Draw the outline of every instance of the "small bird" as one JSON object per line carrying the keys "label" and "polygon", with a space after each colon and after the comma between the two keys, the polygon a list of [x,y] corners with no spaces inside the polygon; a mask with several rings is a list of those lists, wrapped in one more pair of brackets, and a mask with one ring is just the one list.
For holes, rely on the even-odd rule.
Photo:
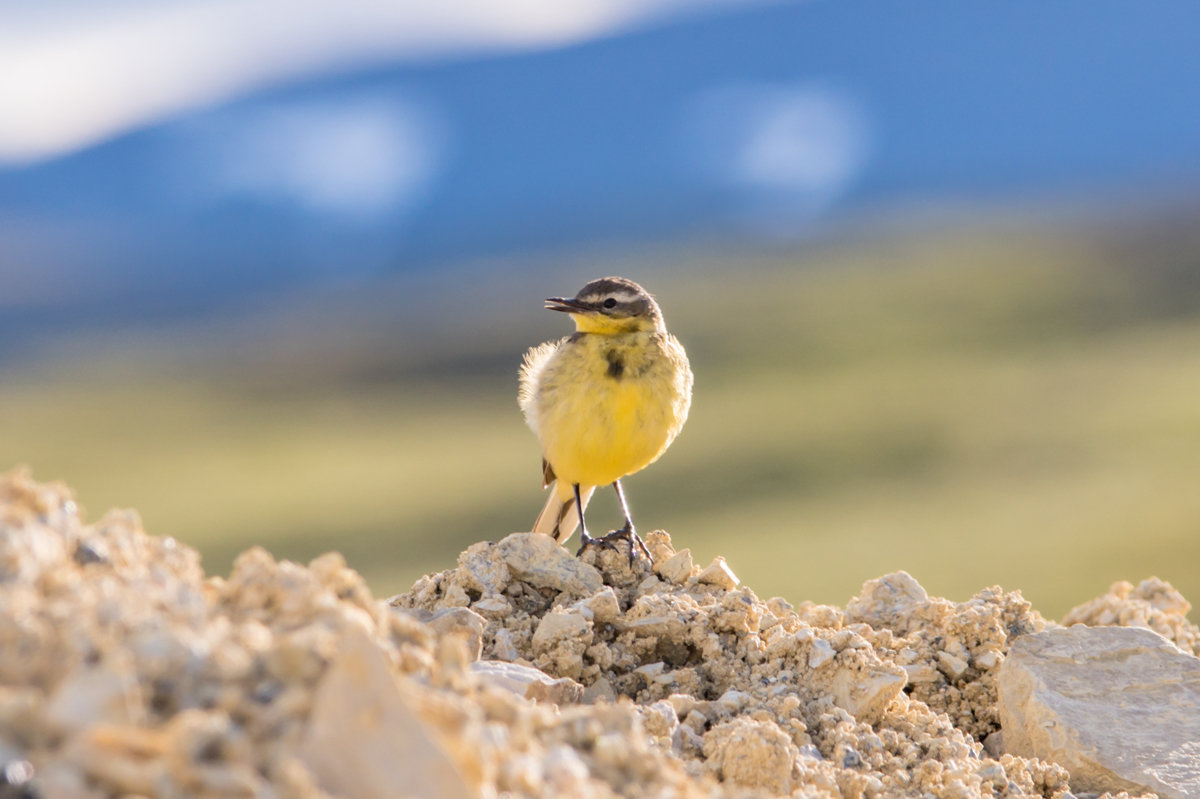
{"label": "small bird", "polygon": [[[577,525],[581,527],[580,555],[590,544],[628,539],[632,563],[635,545],[649,558],[649,552],[634,527],[620,481],[658,459],[677,436],[688,416],[694,379],[683,347],[666,329],[661,311],[653,297],[634,281],[619,277],[606,277],[589,282],[572,298],[548,298],[545,308],[570,314],[577,329],[573,335],[529,349],[520,371],[519,405],[542,447],[543,486],[552,490],[532,530],[551,535],[560,543],[567,541]],[[584,522],[584,509],[597,486],[613,485],[624,516],[624,527],[601,538],[590,537]]]}

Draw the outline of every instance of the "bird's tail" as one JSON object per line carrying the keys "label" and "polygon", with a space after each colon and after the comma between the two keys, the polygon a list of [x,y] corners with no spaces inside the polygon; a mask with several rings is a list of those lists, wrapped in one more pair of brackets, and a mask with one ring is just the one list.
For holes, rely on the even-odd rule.
{"label": "bird's tail", "polygon": [[[546,504],[534,524],[533,531],[550,535],[560,544],[568,540],[578,526],[580,521],[575,502],[573,490],[570,486],[566,486],[565,498],[556,481],[549,485],[549,494]],[[585,509],[594,491],[594,487],[580,486],[580,497]]]}

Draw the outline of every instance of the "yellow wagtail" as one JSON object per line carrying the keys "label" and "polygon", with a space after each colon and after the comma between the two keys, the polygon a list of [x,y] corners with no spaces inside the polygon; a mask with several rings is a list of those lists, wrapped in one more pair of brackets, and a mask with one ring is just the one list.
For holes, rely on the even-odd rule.
{"label": "yellow wagtail", "polygon": [[[620,538],[629,539],[632,561],[635,544],[649,559],[649,552],[635,530],[619,479],[656,461],[676,437],[687,417],[694,381],[683,346],[666,329],[661,312],[653,297],[636,283],[616,276],[591,281],[573,298],[548,298],[545,308],[570,314],[577,329],[573,335],[529,349],[520,372],[519,405],[542,446],[543,484],[553,489],[533,528],[564,543],[579,524],[582,540],[580,555],[589,544]],[[612,483],[625,518],[623,528],[599,539],[589,536],[583,520],[585,507],[596,487]]]}

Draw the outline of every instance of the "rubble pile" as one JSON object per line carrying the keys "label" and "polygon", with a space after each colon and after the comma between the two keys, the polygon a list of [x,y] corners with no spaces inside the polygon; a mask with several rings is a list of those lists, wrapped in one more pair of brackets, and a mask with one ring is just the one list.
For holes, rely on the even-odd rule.
{"label": "rubble pile", "polygon": [[765,601],[743,586],[720,557],[706,569],[692,563],[689,550],[674,551],[665,532],[646,536],[655,566],[615,548],[593,548],[577,559],[544,535],[514,534],[497,543],[481,542],[463,552],[455,569],[424,577],[407,593],[390,599],[391,606],[419,610],[429,618],[465,608],[480,616],[482,660],[524,663],[555,679],[574,680],[585,703],[630,702],[638,711],[643,729],[699,779],[715,779],[727,790],[760,791],[767,795],[1053,796],[1068,789],[1067,771],[1052,764],[1000,754],[991,758],[981,743],[998,728],[995,673],[1012,638],[1043,629],[1046,623],[1019,595],[989,588],[962,605],[931,597],[903,571],[868,583],[845,610],[806,602],[794,607],[778,597]]}
{"label": "rubble pile", "polygon": [[[596,547],[577,559],[548,537],[524,532],[472,545],[453,568],[421,579],[409,591],[380,602],[336,553],[303,566],[275,559],[258,547],[241,554],[227,578],[206,576],[193,549],[145,534],[135,513],[114,512],[86,525],[65,486],[38,484],[22,470],[0,480],[0,795],[73,799],[116,797],[769,797],[1069,797],[1071,774],[1060,764],[1004,751],[997,677],[1015,643],[1053,628],[1017,593],[989,587],[962,604],[931,597],[903,571],[871,581],[845,608],[760,598],[720,558],[703,568],[660,531],[646,536],[653,563],[619,548]],[[1136,589],[1126,586],[1074,611],[1082,622],[1149,627],[1194,654],[1198,630],[1186,621],[1187,603],[1165,583],[1149,580]]]}

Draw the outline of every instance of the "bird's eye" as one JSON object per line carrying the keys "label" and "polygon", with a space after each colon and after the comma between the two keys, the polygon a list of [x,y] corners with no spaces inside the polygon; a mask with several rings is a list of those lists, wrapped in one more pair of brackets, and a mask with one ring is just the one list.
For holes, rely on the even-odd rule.
{"label": "bird's eye", "polygon": [[610,297],[603,302],[603,307],[607,309],[611,309],[617,306],[617,302],[614,298]]}

